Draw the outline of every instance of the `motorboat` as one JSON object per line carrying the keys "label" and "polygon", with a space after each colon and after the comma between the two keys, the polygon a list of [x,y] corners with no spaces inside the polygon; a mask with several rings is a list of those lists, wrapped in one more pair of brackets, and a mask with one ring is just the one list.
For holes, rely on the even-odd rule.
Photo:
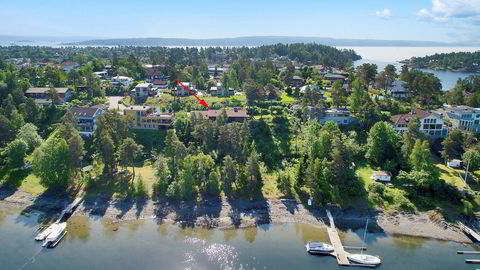
{"label": "motorboat", "polygon": [[61,222],[63,223],[55,223],[52,227],[52,231],[46,238],[42,246],[45,247],[47,247],[53,244],[58,244],[58,243],[64,236],[66,232],[65,230],[66,228],[67,223],[65,222]]}
{"label": "motorboat", "polygon": [[349,254],[347,257],[350,261],[361,264],[370,265],[376,265],[374,266],[381,264],[381,260],[379,257],[365,254]]}
{"label": "motorboat", "polygon": [[55,224],[53,224],[51,225],[38,234],[35,238],[36,241],[44,241],[53,230]]}
{"label": "motorboat", "polygon": [[333,246],[330,245],[322,242],[308,242],[305,247],[307,252],[313,254],[327,254],[333,252],[334,250]]}

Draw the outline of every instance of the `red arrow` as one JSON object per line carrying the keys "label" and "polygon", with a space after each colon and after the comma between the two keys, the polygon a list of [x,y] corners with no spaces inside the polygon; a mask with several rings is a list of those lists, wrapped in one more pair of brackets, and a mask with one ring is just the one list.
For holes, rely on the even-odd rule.
{"label": "red arrow", "polygon": [[188,93],[194,96],[200,103],[202,105],[206,108],[208,108],[208,103],[204,101],[205,100],[199,98],[196,94],[197,93],[193,91],[186,86],[181,82],[178,80],[174,80],[175,83],[181,85],[184,89],[188,91]]}

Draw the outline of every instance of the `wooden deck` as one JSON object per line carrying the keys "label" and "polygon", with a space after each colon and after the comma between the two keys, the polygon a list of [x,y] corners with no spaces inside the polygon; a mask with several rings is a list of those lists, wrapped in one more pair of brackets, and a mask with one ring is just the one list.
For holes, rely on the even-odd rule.
{"label": "wooden deck", "polygon": [[334,251],[338,264],[342,266],[350,266],[350,263],[347,257],[348,253],[345,251],[340,239],[338,232],[335,227],[334,221],[332,216],[329,210],[327,210],[326,209],[328,218],[329,218],[330,226],[327,230],[331,243],[334,249]]}
{"label": "wooden deck", "polygon": [[83,198],[76,198],[73,202],[68,205],[62,212],[60,216],[57,220],[56,223],[62,222],[61,221],[65,215],[66,214],[72,214],[75,209],[83,200]]}
{"label": "wooden deck", "polygon": [[460,229],[461,228],[464,232],[464,233],[471,237],[474,241],[479,242],[480,242],[480,236],[477,232],[463,224],[464,223],[459,222]]}

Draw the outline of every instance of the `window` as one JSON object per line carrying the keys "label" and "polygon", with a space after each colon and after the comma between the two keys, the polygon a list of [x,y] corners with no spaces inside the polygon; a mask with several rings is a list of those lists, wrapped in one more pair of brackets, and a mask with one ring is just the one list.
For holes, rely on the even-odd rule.
{"label": "window", "polygon": [[430,119],[424,119],[424,123],[428,123],[428,120]]}
{"label": "window", "polygon": [[440,130],[441,128],[442,130],[442,125],[441,124],[437,124],[436,127],[436,129]]}
{"label": "window", "polygon": [[435,124],[437,119],[432,119],[432,123],[434,123]]}

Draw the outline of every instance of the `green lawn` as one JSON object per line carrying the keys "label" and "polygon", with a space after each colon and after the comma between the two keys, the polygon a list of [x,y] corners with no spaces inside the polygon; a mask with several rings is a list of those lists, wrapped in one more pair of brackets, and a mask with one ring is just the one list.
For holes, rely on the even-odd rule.
{"label": "green lawn", "polygon": [[33,195],[39,195],[43,193],[46,189],[40,183],[40,179],[36,176],[32,174],[29,174],[22,182],[20,189],[25,192],[30,193]]}
{"label": "green lawn", "polygon": [[366,190],[368,186],[373,180],[371,178],[375,170],[373,169],[368,165],[366,166],[361,166],[357,167],[356,172],[356,173],[359,177],[364,183],[365,187]]}
{"label": "green lawn", "polygon": [[297,102],[298,101],[297,98],[290,96],[286,95],[288,94],[284,92],[283,94],[282,92],[281,98],[281,102],[287,104],[293,104]]}
{"label": "green lawn", "polygon": [[[145,165],[147,166],[139,167],[135,167],[135,171],[136,177],[135,181],[139,179],[140,174],[148,191],[150,195],[153,189],[153,184],[155,183],[154,168],[149,165]],[[129,172],[133,172],[132,167],[128,167]]]}
{"label": "green lawn", "polygon": [[459,188],[464,188],[466,185],[464,181],[459,177],[464,174],[464,170],[450,168],[445,165],[441,163],[435,164],[435,166],[439,169],[440,173],[440,178],[453,185]]}

